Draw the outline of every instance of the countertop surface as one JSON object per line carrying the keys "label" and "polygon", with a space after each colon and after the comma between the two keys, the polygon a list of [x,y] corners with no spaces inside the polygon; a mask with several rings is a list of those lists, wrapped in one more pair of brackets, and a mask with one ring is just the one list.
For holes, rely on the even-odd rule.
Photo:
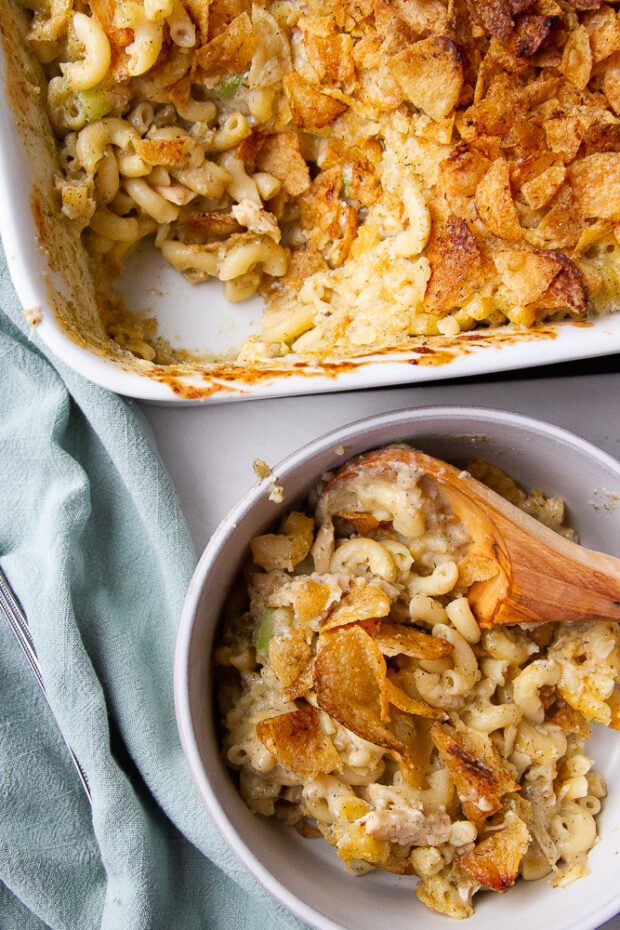
{"label": "countertop surface", "polygon": [[[139,403],[154,432],[160,453],[175,483],[198,554],[202,551],[215,527],[244,492],[257,481],[251,464],[259,457],[272,466],[299,447],[334,428],[369,415],[399,409],[440,405],[462,405],[505,409],[542,419],[575,432],[620,460],[620,355],[582,362],[569,363],[498,376],[414,386],[240,402],[199,407],[157,406]],[[605,925],[605,930],[620,930],[620,914]]]}

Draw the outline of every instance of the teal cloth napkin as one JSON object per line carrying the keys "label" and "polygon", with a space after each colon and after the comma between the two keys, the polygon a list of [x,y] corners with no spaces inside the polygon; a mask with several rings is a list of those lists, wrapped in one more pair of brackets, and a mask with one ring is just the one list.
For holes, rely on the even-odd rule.
{"label": "teal cloth napkin", "polygon": [[[5,930],[92,930],[228,930],[258,927],[289,929],[303,926],[266,894],[237,862],[207,817],[186,768],[175,725],[172,689],[173,651],[182,602],[196,559],[173,486],[159,459],[147,426],[136,406],[88,382],[50,356],[24,321],[0,248],[0,411],[0,562],[27,615],[49,698],[50,710],[7,623],[0,616],[0,929]],[[91,810],[61,733],[84,767],[92,794]]]}

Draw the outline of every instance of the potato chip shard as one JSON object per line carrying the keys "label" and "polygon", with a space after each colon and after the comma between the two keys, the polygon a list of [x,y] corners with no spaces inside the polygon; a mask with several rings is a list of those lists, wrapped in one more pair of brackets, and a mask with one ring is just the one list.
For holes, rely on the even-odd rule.
{"label": "potato chip shard", "polygon": [[[437,708],[432,708],[424,702],[411,697],[398,685],[387,676],[382,685],[382,689],[384,701],[388,702],[402,712],[431,719],[444,719],[445,715],[443,711]],[[388,708],[389,716],[387,722],[391,719],[391,713]]]}
{"label": "potato chip shard", "polygon": [[307,820],[303,819],[293,824],[298,834],[306,839],[313,839],[322,836],[321,832],[314,824]]}
{"label": "potato chip shard", "polygon": [[507,42],[511,35],[514,25],[510,0],[467,0],[467,5],[472,19],[493,36],[503,42]]}
{"label": "potato chip shard", "polygon": [[605,2],[599,9],[588,14],[584,19],[584,24],[589,36],[593,64],[597,64],[620,50],[620,21],[614,9]]}
{"label": "potato chip shard", "polygon": [[347,104],[322,92],[315,86],[308,83],[295,71],[290,71],[283,79],[284,90],[291,112],[292,120],[299,128],[309,130],[318,129],[327,125],[347,110]]}
{"label": "potato chip shard", "polygon": [[596,10],[601,6],[602,0],[566,0],[569,6],[570,6],[576,10]]}
{"label": "potato chip shard", "polygon": [[384,871],[399,875],[409,876],[413,876],[417,874],[414,867],[408,858],[403,858],[393,853],[391,853],[387,860],[381,864],[381,869]]}
{"label": "potato chip shard", "polygon": [[284,190],[292,197],[298,196],[309,189],[311,181],[308,167],[301,153],[299,137],[295,132],[279,132],[271,135],[266,138],[260,148],[255,159],[257,168],[271,174],[281,182]]}
{"label": "potato chip shard", "polygon": [[609,728],[620,732],[620,691],[616,687],[608,699],[608,703],[611,714],[609,724]]}
{"label": "potato chip shard", "polygon": [[257,155],[264,143],[266,138],[266,134],[255,126],[252,129],[250,135],[242,139],[235,151],[235,157],[243,162],[247,165],[254,166]]}
{"label": "potato chip shard", "polygon": [[610,59],[607,65],[603,81],[603,90],[611,107],[616,114],[620,114],[620,52],[616,52]]}
{"label": "potato chip shard", "polygon": [[249,542],[254,562],[266,570],[283,569],[290,571],[308,555],[313,541],[314,521],[309,517],[301,513],[293,511],[287,517],[282,527],[282,532],[278,534],[271,533],[257,536]]}
{"label": "potato chip shard", "polygon": [[285,636],[272,636],[269,641],[268,648],[268,655],[269,663],[284,688],[289,688],[293,686],[309,666],[313,651],[308,643],[305,629],[294,628]]}
{"label": "potato chip shard", "polygon": [[523,184],[521,190],[529,206],[534,210],[538,210],[545,206],[553,197],[563,183],[566,177],[566,167],[561,164],[557,165],[553,165],[531,180]]}
{"label": "potato chip shard", "polygon": [[561,269],[554,278],[546,292],[539,298],[533,302],[538,310],[542,309],[547,311],[568,308],[576,314],[581,314],[586,311],[588,303],[588,291],[584,274],[578,266],[570,259],[561,253],[551,253]]}
{"label": "potato chip shard", "polygon": [[524,491],[518,486],[516,482],[497,466],[481,459],[477,459],[468,464],[467,469],[472,476],[486,485],[514,505],[519,506],[526,496]]}
{"label": "potato chip shard", "polygon": [[491,159],[474,144],[460,143],[439,165],[437,186],[439,191],[445,196],[449,209],[455,214],[466,220],[470,212],[470,206],[477,187],[491,165]]}
{"label": "potato chip shard", "polygon": [[381,182],[374,172],[374,167],[371,161],[363,156],[355,159],[350,167],[350,179],[348,185],[348,198],[365,206],[370,206],[378,200],[382,192]]}
{"label": "potato chip shard", "polygon": [[600,152],[617,151],[620,146],[620,122],[606,110],[594,115],[588,125],[584,127],[583,136],[583,142],[588,148],[589,152]]}
{"label": "potato chip shard", "polygon": [[499,571],[499,566],[496,559],[488,558],[478,553],[469,554],[460,562],[459,566],[458,585],[461,587],[468,587],[478,581],[486,581],[496,576]]}
{"label": "potato chip shard", "polygon": [[193,211],[184,227],[186,241],[199,244],[223,240],[236,233],[241,232],[242,228],[236,219],[230,214],[217,211],[211,212],[205,212]]}
{"label": "potato chip shard", "polygon": [[207,71],[214,69],[223,70],[231,70],[238,75],[247,70],[257,47],[258,41],[249,16],[247,12],[243,12],[232,20],[224,31],[196,51],[196,59],[201,68]]}
{"label": "potato chip shard", "polygon": [[145,139],[137,140],[135,146],[136,152],[147,165],[164,165],[169,166],[178,165],[190,152],[189,141],[183,138],[169,139]]}
{"label": "potato chip shard", "polygon": [[346,83],[355,77],[355,66],[352,54],[355,39],[350,35],[339,33],[334,33],[324,36],[305,32],[303,42],[308,60],[319,81],[336,82]]}
{"label": "potato chip shard", "polygon": [[533,57],[549,36],[558,21],[558,17],[532,14],[527,14],[520,17],[516,25],[514,40],[513,39],[516,59]]}
{"label": "potato chip shard", "polygon": [[572,161],[576,156],[582,141],[583,133],[583,127],[581,122],[577,117],[568,115],[558,115],[545,120],[543,124],[547,144],[551,150],[561,156],[567,162]]}
{"label": "potato chip shard", "polygon": [[431,729],[431,738],[438,750],[442,760],[453,777],[465,816],[478,826],[502,808],[502,798],[506,793],[520,791],[519,785],[505,768],[496,753],[489,737],[470,728],[463,727],[458,729],[446,724],[435,724]]}
{"label": "potato chip shard", "polygon": [[567,732],[573,733],[582,738],[587,739],[591,736],[592,723],[584,714],[562,701],[559,707],[552,715],[547,718],[548,722],[560,727]]}
{"label": "potato chip shard", "polygon": [[338,855],[348,866],[355,859],[360,859],[374,864],[380,867],[389,857],[390,845],[388,841],[379,840],[366,832],[362,823],[343,823],[336,821],[330,824],[320,822],[316,823],[327,842],[336,849]]}
{"label": "potato chip shard", "polygon": [[390,611],[390,600],[383,590],[373,585],[367,584],[362,584],[353,588],[349,593],[345,595],[321,627],[321,632],[365,620],[387,616]]}
{"label": "potato chip shard", "polygon": [[[580,220],[571,199],[567,198],[567,202],[557,202],[552,205],[537,227],[525,231],[526,239],[535,246],[553,249],[557,249],[569,247],[576,245],[585,226],[585,220]],[[566,187],[565,184],[557,196],[561,197]],[[569,190],[569,198],[572,192]]]}
{"label": "potato chip shard", "polygon": [[493,254],[493,260],[504,284],[512,293],[519,304],[528,304],[540,297],[546,292],[562,267],[553,252],[524,250],[518,251],[506,250]]}
{"label": "potato chip shard", "polygon": [[134,30],[127,27],[118,27],[115,23],[115,19],[116,5],[115,0],[91,0],[90,6],[95,17],[101,25],[107,35],[111,48],[113,61],[118,60],[119,56],[122,56],[124,49],[134,41]]}
{"label": "potato chip shard", "polygon": [[480,218],[495,236],[508,240],[517,240],[521,238],[522,232],[516,208],[513,201],[510,185],[510,173],[508,164],[503,157],[499,157],[491,165],[477,187],[474,199],[477,212]]}
{"label": "potato chip shard", "polygon": [[191,94],[193,73],[193,69],[189,69],[178,81],[166,88],[167,93],[170,100],[179,111],[186,108],[191,98]]}
{"label": "potato chip shard", "polygon": [[465,221],[456,216],[451,216],[442,234],[436,235],[429,245],[428,256],[432,269],[426,292],[425,301],[432,310],[445,311],[463,303],[466,298],[476,291],[486,268],[486,262],[474,237]]}
{"label": "potato chip shard", "polygon": [[352,525],[357,533],[364,536],[380,525],[380,521],[371,514],[362,511],[358,512],[349,510],[336,513],[333,515],[342,518]]}
{"label": "potato chip shard", "polygon": [[544,172],[554,164],[555,160],[554,154],[547,150],[544,150],[527,156],[516,163],[513,163],[510,167],[511,188],[514,190],[520,190],[525,184],[534,179]]}
{"label": "potato chip shard", "polygon": [[321,730],[319,710],[308,704],[298,710],[262,720],[256,726],[256,733],[261,742],[281,765],[300,779],[312,778],[338,770],[341,766],[341,760],[329,737]]}
{"label": "potato chip shard", "polygon": [[524,94],[522,89],[516,85],[509,75],[501,73],[493,79],[485,95],[465,111],[464,117],[476,133],[502,137],[509,132],[514,123],[515,115],[524,107]]}
{"label": "potato chip shard", "polygon": [[185,0],[185,5],[189,13],[197,28],[200,44],[208,42],[209,26],[209,4],[203,0]]}
{"label": "potato chip shard", "polygon": [[577,209],[584,218],[610,219],[620,217],[620,152],[607,152],[591,154],[569,167],[568,176]]}
{"label": "potato chip shard", "polygon": [[495,891],[503,892],[513,885],[517,877],[520,862],[528,848],[530,837],[526,824],[515,813],[507,812],[504,828],[491,834],[476,845],[473,850],[458,858],[457,863],[458,867],[478,883]]}
{"label": "potato chip shard", "polygon": [[[351,731],[373,743],[390,750],[411,770],[416,770],[416,731],[415,718],[396,713],[390,721],[385,721],[389,700],[387,681],[386,663],[373,638],[358,625],[336,628],[328,634],[314,661],[314,683],[318,705]],[[431,716],[437,716],[437,710],[421,703],[421,708]]]}
{"label": "potato chip shard", "polygon": [[291,585],[291,599],[296,621],[302,626],[306,626],[316,619],[323,611],[327,609],[330,602],[334,597],[331,587],[327,584],[315,580],[311,577],[302,576]]}
{"label": "potato chip shard", "polygon": [[[509,3],[512,14],[516,17],[533,7],[539,10],[546,15],[549,15],[550,11],[545,4],[542,4],[536,0],[509,0]],[[557,9],[555,12],[559,12]]]}
{"label": "potato chip shard", "polygon": [[383,655],[390,657],[398,655],[404,655],[414,658],[428,660],[433,660],[452,655],[454,647],[451,643],[405,624],[390,624],[382,623],[380,631],[374,638],[376,643]]}
{"label": "potato chip shard", "polygon": [[581,25],[571,31],[570,35],[564,47],[560,69],[566,78],[581,90],[585,89],[590,79],[592,68],[592,56],[589,35],[584,25]]}
{"label": "potato chip shard", "polygon": [[456,46],[449,38],[442,36],[431,36],[410,45],[389,59],[388,66],[410,102],[436,120],[446,117],[457,104],[463,83],[463,72],[460,54]]}
{"label": "potato chip shard", "polygon": [[453,863],[444,867],[437,873],[430,875],[425,875],[416,887],[415,892],[420,901],[428,907],[455,920],[460,920],[469,917],[474,913],[471,900],[473,893],[477,890],[477,886],[458,870],[457,864]]}
{"label": "potato chip shard", "polygon": [[308,237],[333,267],[342,264],[347,255],[358,230],[358,218],[355,208],[341,199],[343,178],[341,165],[335,165],[320,172],[314,179],[310,187],[298,200],[300,211],[302,228],[307,232]]}

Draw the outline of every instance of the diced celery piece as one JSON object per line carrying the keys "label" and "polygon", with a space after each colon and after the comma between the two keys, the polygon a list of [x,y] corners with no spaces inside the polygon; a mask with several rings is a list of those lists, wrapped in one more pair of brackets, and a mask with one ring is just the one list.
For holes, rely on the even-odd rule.
{"label": "diced celery piece", "polygon": [[91,123],[106,116],[112,108],[112,104],[106,93],[102,89],[92,88],[92,89],[80,91],[78,95],[83,113],[87,123]]}
{"label": "diced celery piece", "polygon": [[233,75],[225,78],[215,86],[214,91],[216,95],[224,99],[229,99],[233,97],[247,76],[249,72],[247,71],[241,74]]}
{"label": "diced celery piece", "polygon": [[261,623],[258,629],[256,645],[257,652],[263,653],[267,652],[269,642],[273,634],[274,626],[274,616],[276,608],[264,608]]}

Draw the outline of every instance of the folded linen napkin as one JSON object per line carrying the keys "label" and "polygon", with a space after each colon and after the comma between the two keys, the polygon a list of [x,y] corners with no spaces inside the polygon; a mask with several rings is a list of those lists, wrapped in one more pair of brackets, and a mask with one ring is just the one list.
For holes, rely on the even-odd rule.
{"label": "folded linen napkin", "polygon": [[[0,927],[4,930],[92,930],[185,930],[304,926],[273,901],[247,874],[228,849],[206,815],[188,774],[176,730],[172,692],[173,654],[177,623],[196,557],[177,499],[138,407],[86,381],[50,356],[23,319],[0,247],[0,400],[0,563],[26,614],[42,670],[51,711],[8,625],[0,616]],[[61,733],[84,767],[92,794],[91,810]]]}

